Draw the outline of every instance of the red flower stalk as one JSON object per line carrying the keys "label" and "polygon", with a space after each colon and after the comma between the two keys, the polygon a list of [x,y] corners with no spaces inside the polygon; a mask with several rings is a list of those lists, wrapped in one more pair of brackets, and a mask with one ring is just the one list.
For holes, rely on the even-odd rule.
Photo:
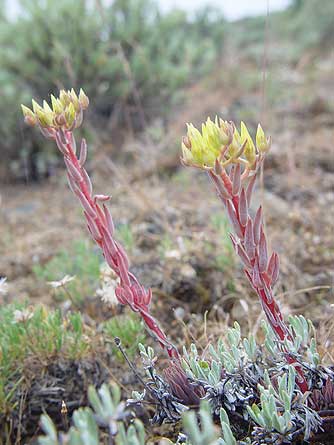
{"label": "red flower stalk", "polygon": [[[254,216],[250,212],[251,200],[257,173],[270,146],[270,140],[265,138],[262,129],[259,125],[257,136],[256,149],[245,125],[241,125],[241,136],[237,131],[234,124],[223,121],[213,123],[209,120],[202,126],[202,135],[192,126],[188,126],[188,135],[183,142],[183,164],[205,169],[208,173],[225,208],[235,233],[230,235],[234,247],[244,266],[244,271],[251,285],[259,297],[261,305],[272,328],[281,342],[286,339],[293,340],[292,335],[284,321],[282,314],[273,294],[273,287],[278,280],[279,272],[279,257],[275,251],[269,256],[267,241],[264,226],[262,207],[260,205]],[[286,351],[287,362],[294,365],[298,373],[298,384],[303,393],[309,389],[301,367],[291,355]]]}
{"label": "red flower stalk", "polygon": [[82,112],[88,105],[86,96],[81,93],[78,98],[73,90],[67,92],[61,91],[59,100],[52,97],[53,110],[46,104],[43,109],[34,102],[34,113],[25,106],[23,109],[27,123],[31,125],[38,125],[43,135],[55,140],[58,147],[64,157],[64,161],[67,169],[67,175],[69,186],[82,205],[88,229],[93,239],[101,249],[106,261],[120,279],[120,283],[115,290],[116,296],[121,305],[127,305],[135,312],[140,314],[150,332],[156,339],[162,347],[166,349],[171,358],[179,356],[177,349],[168,339],[156,320],[150,313],[149,307],[152,299],[152,293],[151,289],[146,290],[129,270],[129,260],[123,246],[114,237],[114,226],[112,216],[106,204],[110,197],[106,195],[94,195],[91,181],[87,172],[84,167],[87,155],[87,147],[86,140],[82,140],[78,156],[73,129],[80,125],[82,120]]}

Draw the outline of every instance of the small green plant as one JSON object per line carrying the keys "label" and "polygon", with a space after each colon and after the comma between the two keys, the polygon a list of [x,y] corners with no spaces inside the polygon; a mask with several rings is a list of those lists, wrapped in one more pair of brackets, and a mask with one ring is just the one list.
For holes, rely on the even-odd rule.
{"label": "small green plant", "polygon": [[[115,445],[153,445],[153,441],[147,441],[144,426],[138,418],[132,419],[132,415],[120,398],[120,391],[117,385],[108,386],[104,383],[98,391],[91,386],[88,391],[88,397],[92,408],[81,408],[73,413],[73,425],[67,433],[59,433],[49,416],[43,415],[41,419],[41,425],[45,435],[38,438],[38,445],[59,445],[65,443],[69,445],[99,445],[105,443],[102,439],[102,429],[107,429],[108,443]],[[199,427],[195,411],[190,411],[183,413],[182,420],[185,434],[181,433],[177,442],[167,441],[172,445],[184,444],[189,445],[238,445],[233,435],[228,417],[224,409],[220,409],[220,419],[221,429],[220,434],[214,423],[208,401],[202,401],[199,412],[201,427]],[[127,427],[128,420],[131,419],[131,424]]]}
{"label": "small green plant", "polygon": [[208,402],[204,400],[202,400],[200,405],[199,414],[201,428],[200,429],[195,411],[189,411],[183,414],[182,418],[185,432],[186,434],[186,445],[237,445],[237,442],[232,432],[229,419],[226,412],[222,407],[220,410],[221,437],[218,437],[219,433],[215,424],[213,421],[210,406]]}
{"label": "small green plant", "polygon": [[259,439],[265,436],[271,436],[273,441],[291,443],[300,433],[300,425],[303,424],[303,431],[305,439],[309,439],[312,431],[318,430],[321,424],[321,418],[311,409],[300,401],[301,396],[296,396],[296,372],[294,367],[288,366],[288,372],[277,378],[277,383],[274,385],[267,371],[264,375],[265,387],[259,384],[258,387],[260,394],[260,408],[256,403],[251,406],[247,406],[247,410],[250,416],[258,426],[253,431],[253,437]]}
{"label": "small green plant", "polygon": [[14,408],[11,404],[11,399],[22,379],[22,372],[28,359],[45,365],[61,355],[63,359],[78,360],[87,354],[91,348],[89,338],[85,335],[82,318],[79,313],[69,313],[67,317],[62,316],[60,310],[49,311],[43,306],[34,307],[16,304],[0,307],[0,415]]}
{"label": "small green plant", "polygon": [[33,269],[37,277],[42,280],[48,282],[60,282],[68,274],[75,277],[76,279],[66,284],[66,287],[60,286],[55,289],[55,296],[60,299],[71,298],[78,306],[88,296],[93,295],[99,284],[100,270],[100,266],[103,258],[94,250],[90,242],[82,240],[76,240],[69,249],[63,249],[56,254],[53,258],[44,265],[35,265]]}
{"label": "small green plant", "polygon": [[114,346],[114,338],[117,337],[121,340],[122,344],[125,349],[128,356],[131,360],[133,358],[138,349],[138,344],[145,341],[145,337],[144,328],[141,321],[133,314],[124,314],[120,315],[117,315],[103,324],[103,331],[106,337],[112,343],[112,350],[119,360],[123,361],[124,357],[117,347]]}
{"label": "small green plant", "polygon": [[65,443],[69,445],[100,445],[100,427],[107,430],[110,444],[119,445],[145,445],[145,432],[143,424],[137,419],[127,429],[123,422],[132,417],[130,412],[126,408],[125,403],[121,401],[121,393],[119,388],[116,384],[110,387],[104,383],[98,391],[91,386],[88,391],[88,398],[93,409],[89,408],[81,408],[73,413],[73,424],[68,433],[58,433],[56,428],[49,416],[43,415],[41,419],[41,425],[46,435],[39,438],[38,445],[59,445]]}

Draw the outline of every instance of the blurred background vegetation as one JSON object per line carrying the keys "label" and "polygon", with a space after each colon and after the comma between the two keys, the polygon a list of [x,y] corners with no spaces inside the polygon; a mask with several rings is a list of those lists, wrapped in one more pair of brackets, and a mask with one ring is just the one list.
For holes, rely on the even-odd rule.
{"label": "blurred background vegetation", "polygon": [[[264,42],[265,16],[241,20],[235,24],[227,23],[219,9],[208,6],[189,14],[181,10],[160,11],[158,2],[151,0],[115,0],[107,6],[102,1],[74,0],[18,0],[19,12],[15,18],[7,18],[3,2],[0,17],[0,114],[0,142],[3,162],[0,170],[1,180],[16,179],[37,180],[50,173],[50,154],[38,134],[22,125],[19,103],[29,103],[32,96],[38,99],[46,97],[60,88],[83,87],[91,99],[90,119],[94,132],[88,128],[89,135],[92,139],[103,130],[110,133],[116,128],[128,128],[134,133],[143,129],[152,118],[158,116],[166,122],[170,109],[183,100],[185,88],[197,79],[213,71],[224,56],[226,40],[230,35],[238,48],[246,49],[250,45],[256,57],[257,42],[260,52]],[[302,50],[328,45],[333,41],[333,18],[334,1],[323,0],[320,8],[318,0],[294,0],[286,11],[271,14],[271,27],[279,31],[281,43],[278,59],[297,58]],[[287,44],[293,40],[297,45]]]}
{"label": "blurred background vegetation", "polygon": [[0,70],[1,112],[0,134],[2,154],[10,161],[24,159],[28,176],[32,179],[37,179],[42,167],[38,165],[42,141],[35,136],[36,132],[30,131],[22,126],[19,106],[20,102],[30,102],[31,97],[44,98],[62,88],[84,88],[91,100],[91,118],[97,126],[96,131],[100,128],[112,129],[120,124],[130,126],[136,131],[142,129],[153,115],[166,113],[170,105],[179,99],[180,89],[208,71],[220,56],[222,49],[224,27],[221,13],[210,8],[200,11],[190,20],[184,11],[174,11],[162,14],[153,0],[117,0],[107,7],[98,1],[93,4],[85,0],[35,1],[20,0],[20,15],[14,21],[1,16],[1,66]]}

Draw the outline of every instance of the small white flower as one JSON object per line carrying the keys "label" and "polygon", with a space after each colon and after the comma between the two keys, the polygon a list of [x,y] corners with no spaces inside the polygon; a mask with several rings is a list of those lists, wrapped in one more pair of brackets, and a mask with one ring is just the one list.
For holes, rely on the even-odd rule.
{"label": "small white flower", "polygon": [[111,305],[115,305],[119,303],[116,296],[115,291],[120,282],[119,278],[105,261],[100,267],[101,287],[96,290],[96,296],[100,297],[104,303]]}
{"label": "small white flower", "polygon": [[20,310],[15,310],[14,313],[14,322],[17,323],[23,323],[29,320],[33,315],[32,309],[26,308],[28,309]]}
{"label": "small white flower", "polygon": [[0,279],[0,295],[6,295],[8,291],[8,289],[7,278],[5,277],[1,278]]}
{"label": "small white flower", "polygon": [[117,280],[111,280],[107,283],[104,283],[101,288],[100,288],[96,290],[96,295],[102,299],[103,303],[114,305],[118,304],[118,301],[115,293],[115,289],[116,289],[119,283],[119,282],[118,278]]}
{"label": "small white flower", "polygon": [[51,281],[46,284],[48,284],[55,289],[60,287],[64,287],[67,284],[75,279],[75,276],[65,275],[61,280],[57,281]]}

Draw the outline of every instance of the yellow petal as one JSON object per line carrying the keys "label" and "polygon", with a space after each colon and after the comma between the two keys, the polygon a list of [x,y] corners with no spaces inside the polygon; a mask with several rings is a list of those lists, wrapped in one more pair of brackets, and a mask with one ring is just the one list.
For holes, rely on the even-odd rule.
{"label": "yellow petal", "polygon": [[241,122],[241,141],[244,145],[245,142],[245,147],[243,153],[245,157],[250,165],[251,166],[253,165],[256,159],[256,151],[254,143],[252,139],[244,122]]}

